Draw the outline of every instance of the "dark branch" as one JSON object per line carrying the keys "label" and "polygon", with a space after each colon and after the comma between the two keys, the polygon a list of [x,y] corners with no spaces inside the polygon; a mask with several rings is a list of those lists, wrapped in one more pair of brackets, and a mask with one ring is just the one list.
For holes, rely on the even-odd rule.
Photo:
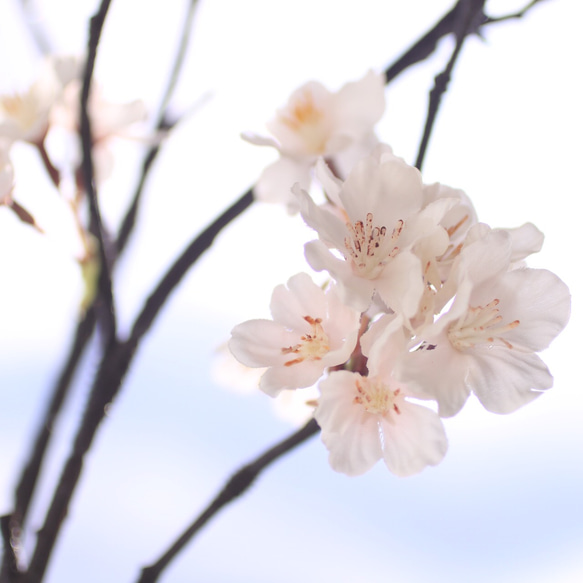
{"label": "dark branch", "polygon": [[485,0],[461,0],[457,5],[456,24],[454,30],[456,41],[454,49],[445,69],[436,76],[434,86],[430,93],[427,116],[415,166],[421,170],[431,134],[439,109],[442,97],[446,90],[456,63],[466,38],[478,28],[484,19],[483,7]]}
{"label": "dark branch", "polygon": [[402,72],[409,67],[426,59],[434,52],[440,39],[454,31],[456,21],[460,5],[459,0],[454,7],[430,30],[407,50],[396,62],[386,69],[385,74],[385,81],[387,85]]}
{"label": "dark branch", "polygon": [[313,418],[303,427],[284,440],[268,450],[255,460],[242,468],[231,477],[217,496],[211,503],[182,534],[161,557],[156,563],[143,569],[138,583],[154,583],[168,565],[202,528],[205,524],[225,506],[244,493],[253,483],[260,473],[272,463],[315,434],[319,431],[319,427]]}
{"label": "dark branch", "polygon": [[92,155],[93,144],[88,106],[93,71],[99,42],[104,23],[111,0],[102,0],[99,10],[90,20],[90,24],[87,61],[84,69],[80,108],[80,136],[83,152],[82,167],[83,183],[88,196],[91,216],[91,230],[97,240],[100,264],[100,273],[98,283],[98,301],[102,301],[104,309],[99,312],[99,320],[103,324],[105,343],[109,342],[116,334],[116,321],[114,307],[111,276],[112,261],[109,257],[106,242],[106,238],[101,217],[94,179],[94,169]]}
{"label": "dark branch", "polygon": [[168,271],[151,294],[136,320],[130,335],[128,342],[137,344],[150,327],[160,310],[163,306],[171,293],[180,282],[189,269],[212,244],[214,240],[221,230],[242,213],[251,205],[254,199],[252,189],[250,189],[228,208],[192,241]]}
{"label": "dark branch", "polygon": [[52,499],[42,528],[38,531],[37,542],[28,570],[23,576],[23,583],[41,583],[45,573],[63,523],[68,513],[69,505],[81,474],[85,457],[91,446],[100,425],[105,416],[108,406],[112,401],[120,388],[133,356],[133,350],[126,344],[121,344],[114,339],[107,346],[91,390],[90,397],[75,437],[72,450],[64,467]]}
{"label": "dark branch", "polygon": [[[453,8],[444,16],[422,37],[415,43],[389,67],[385,70],[385,81],[387,85],[401,73],[408,68],[428,58],[436,49],[438,42],[447,35],[455,33],[457,24],[459,21],[459,14],[464,10],[465,0],[458,0]],[[530,9],[543,0],[532,0],[525,8],[518,12],[500,17],[484,17],[478,28],[469,32],[479,32],[480,28],[486,25],[492,24],[506,20],[520,18],[524,16]]]}
{"label": "dark branch", "polygon": [[526,15],[527,12],[537,4],[543,0],[533,0],[521,10],[517,12],[506,15],[499,17],[486,17],[484,24],[496,23],[512,19],[519,19]]}
{"label": "dark branch", "polygon": [[10,541],[18,541],[20,533],[23,527],[42,466],[44,458],[54,427],[63,404],[66,398],[70,384],[85,347],[93,332],[95,321],[95,312],[91,308],[79,323],[69,356],[56,384],[36,435],[32,449],[27,462],[24,467],[15,491],[15,500],[14,509],[11,515],[6,515],[10,523]]}

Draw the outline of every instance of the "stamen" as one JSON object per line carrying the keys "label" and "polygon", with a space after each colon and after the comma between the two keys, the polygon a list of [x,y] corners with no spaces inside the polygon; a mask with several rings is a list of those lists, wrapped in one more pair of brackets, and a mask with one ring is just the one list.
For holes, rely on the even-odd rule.
{"label": "stamen", "polygon": [[291,366],[302,362],[305,360],[321,360],[323,356],[330,351],[329,340],[321,324],[322,318],[314,318],[305,315],[304,319],[311,327],[311,333],[305,334],[300,337],[301,342],[293,346],[285,347],[281,349],[282,354],[296,354],[298,357],[283,364],[285,366]]}
{"label": "stamen", "polygon": [[353,404],[362,406],[367,412],[386,416],[392,411],[398,414],[402,413],[395,401],[401,392],[399,388],[393,390],[386,384],[367,377],[361,377],[355,382],[356,391],[356,395],[353,400]]}
{"label": "stamen", "polygon": [[462,350],[473,347],[478,344],[502,345],[508,348],[513,348],[512,344],[500,336],[503,334],[515,328],[520,324],[519,320],[515,320],[507,324],[501,324],[503,318],[498,309],[499,299],[495,299],[485,306],[469,307],[468,311],[456,322],[450,326],[448,333],[448,337],[453,346],[458,350]]}
{"label": "stamen", "polygon": [[458,223],[447,229],[448,236],[451,238],[462,225],[469,219],[469,215],[465,215]]}
{"label": "stamen", "polygon": [[[351,258],[354,269],[361,275],[373,280],[380,272],[389,258],[394,257],[400,249],[395,245],[390,252],[386,253],[384,244],[387,234],[387,226],[374,226],[373,213],[368,213],[364,223],[360,220],[353,223],[347,223],[348,236],[344,240],[346,251],[346,259]],[[395,244],[403,228],[403,221],[399,219],[388,241]]]}

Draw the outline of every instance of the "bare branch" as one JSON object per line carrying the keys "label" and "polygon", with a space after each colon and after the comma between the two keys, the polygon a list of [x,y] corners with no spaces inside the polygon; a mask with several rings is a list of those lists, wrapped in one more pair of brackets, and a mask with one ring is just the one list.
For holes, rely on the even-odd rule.
{"label": "bare branch", "polygon": [[98,284],[98,296],[105,308],[99,314],[99,319],[103,324],[105,343],[109,342],[116,334],[116,322],[112,288],[111,271],[112,261],[108,255],[108,251],[106,247],[106,238],[101,217],[94,179],[94,169],[92,155],[93,144],[88,106],[93,71],[99,42],[104,23],[111,0],[102,0],[99,10],[90,20],[90,26],[87,59],[83,76],[83,84],[81,93],[80,116],[80,137],[82,145],[83,155],[81,170],[83,175],[84,186],[88,196],[91,216],[91,230],[98,242],[100,263],[100,274]]}
{"label": "bare branch", "polygon": [[169,296],[190,268],[211,245],[216,237],[224,227],[246,210],[253,202],[253,192],[251,188],[226,210],[191,242],[181,255],[166,273],[146,302],[144,307],[137,318],[131,332],[128,342],[136,344],[148,330]]}
{"label": "bare branch", "polygon": [[484,18],[483,7],[486,0],[460,0],[457,5],[458,9],[454,31],[456,38],[456,43],[451,56],[444,70],[436,76],[434,86],[430,93],[427,116],[415,166],[421,170],[431,134],[439,109],[442,97],[446,90],[456,63],[466,38],[479,27]]}
{"label": "bare branch", "polygon": [[271,448],[252,462],[246,465],[237,472],[228,480],[223,488],[212,502],[178,538],[160,558],[156,563],[143,569],[138,583],[155,583],[162,572],[179,553],[203,527],[214,516],[224,507],[248,490],[260,473],[271,464],[318,432],[320,427],[313,418],[307,424],[284,440]]}
{"label": "bare branch", "polygon": [[[198,0],[190,0],[186,17],[184,21],[178,48],[166,88],[163,95],[155,127],[157,132],[168,131],[175,125],[176,121],[170,121],[168,115],[168,109],[170,101],[180,75],[189,41],[192,24]],[[150,170],[160,150],[161,144],[157,143],[150,147],[143,160],[141,174],[130,206],[122,222],[116,242],[116,252],[118,256],[125,247],[134,228],[145,183]]]}

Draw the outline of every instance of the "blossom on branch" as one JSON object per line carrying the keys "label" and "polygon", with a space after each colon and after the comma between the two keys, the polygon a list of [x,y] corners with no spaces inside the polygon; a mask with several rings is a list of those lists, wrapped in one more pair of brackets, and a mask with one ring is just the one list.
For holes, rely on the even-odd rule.
{"label": "blossom on branch", "polygon": [[387,317],[388,326],[384,326],[382,334],[367,332],[361,339],[363,353],[368,356],[368,375],[364,376],[358,372],[340,371],[333,372],[319,384],[321,394],[315,416],[322,430],[322,440],[330,452],[329,460],[333,469],[351,476],[362,474],[371,468],[379,459],[383,459],[390,471],[400,476],[412,475],[431,465],[439,464],[447,451],[447,440],[442,422],[434,411],[420,404],[410,402],[407,398],[416,396],[405,384],[394,377],[393,372],[400,357],[406,348],[407,339],[403,332],[400,318],[394,315]]}
{"label": "blossom on branch", "polygon": [[[553,378],[544,363],[536,353],[546,348],[567,323],[570,313],[570,295],[567,286],[555,275],[547,270],[522,267],[511,269],[511,259],[523,256],[525,244],[515,248],[512,244],[520,239],[520,233],[501,230],[487,231],[484,237],[464,247],[452,270],[451,280],[456,282],[456,293],[448,309],[438,316],[434,322],[417,330],[413,342],[416,348],[403,359],[400,370],[400,378],[430,398],[437,399],[441,416],[454,416],[462,407],[470,393],[474,392],[486,409],[498,413],[509,413],[534,399],[553,385]],[[531,227],[521,228],[524,238],[532,240],[534,232]]]}
{"label": "blossom on branch", "polygon": [[389,308],[409,318],[416,313],[424,290],[423,265],[416,249],[421,249],[433,256],[440,256],[446,251],[449,240],[446,229],[439,224],[448,210],[457,203],[456,199],[445,198],[431,202],[424,207],[424,188],[419,171],[394,155],[389,146],[377,146],[373,154],[359,161],[344,182],[335,178],[322,163],[318,167],[318,175],[330,200],[337,207],[331,211],[328,207],[316,205],[307,192],[296,185],[293,190],[299,200],[302,216],[307,224],[318,232],[319,240],[306,243],[305,252],[309,264],[317,271],[326,270],[339,283],[344,301],[357,309],[366,310],[376,291]]}
{"label": "blossom on branch", "polygon": [[234,356],[243,364],[250,367],[269,367],[260,380],[260,388],[271,396],[275,396],[282,390],[308,387],[316,383],[326,368],[342,364],[348,360],[356,344],[359,330],[360,313],[343,304],[338,296],[336,287],[331,284],[325,292],[314,283],[307,274],[301,273],[290,278],[286,288],[283,284],[275,288],[270,305],[273,320],[251,320],[238,325],[233,329],[229,347]]}
{"label": "blossom on branch", "polygon": [[383,114],[385,106],[383,77],[370,71],[360,80],[345,85],[335,94],[316,81],[308,82],[293,93],[288,102],[266,126],[273,137],[265,137],[245,133],[242,137],[253,144],[274,147],[280,152],[280,159],[265,169],[254,189],[255,196],[262,201],[286,204],[290,213],[298,212],[297,199],[291,195],[290,188],[297,182],[308,191],[311,181],[311,172],[319,156],[323,157],[331,163],[340,175],[345,175],[355,161],[369,153],[377,142],[373,129]]}

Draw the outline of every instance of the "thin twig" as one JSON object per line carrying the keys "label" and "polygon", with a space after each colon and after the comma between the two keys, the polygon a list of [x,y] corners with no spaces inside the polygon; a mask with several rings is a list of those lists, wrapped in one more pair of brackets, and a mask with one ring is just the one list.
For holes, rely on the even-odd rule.
{"label": "thin twig", "polygon": [[512,19],[519,19],[526,15],[527,12],[537,4],[544,0],[533,0],[521,10],[510,14],[498,17],[487,17],[483,24],[489,24],[496,23]]}
{"label": "thin twig", "polygon": [[[188,46],[195,10],[198,0],[190,0],[186,17],[184,21],[178,48],[165,91],[162,98],[155,126],[156,133],[167,132],[174,127],[176,121],[169,122],[168,107],[178,81]],[[160,150],[160,143],[158,142],[150,147],[144,158],[139,180],[131,203],[121,225],[116,242],[117,255],[124,249],[134,228],[146,180],[150,170]]]}
{"label": "thin twig", "polygon": [[93,332],[95,321],[95,313],[93,309],[89,309],[78,326],[69,356],[56,384],[37,432],[31,452],[23,469],[15,491],[15,500],[13,513],[7,516],[10,526],[10,541],[18,541],[20,533],[23,527],[42,466],[47,448],[57,419],[68,392],[70,384],[86,345]]}
{"label": "thin twig", "polygon": [[123,380],[136,353],[139,342],[159,312],[164,302],[191,265],[210,245],[222,228],[245,210],[253,200],[253,191],[249,190],[200,234],[170,269],[148,302],[135,324],[129,339],[125,342],[120,342],[114,339],[107,345],[90,393],[90,397],[73,444],[73,449],[66,463],[56,488],[42,528],[38,533],[37,544],[28,569],[24,579],[25,583],[41,583],[81,473],[85,457],[91,446],[98,429],[105,416],[107,407],[117,395],[122,385]]}
{"label": "thin twig", "polygon": [[98,428],[106,413],[107,406],[113,399],[123,381],[133,354],[128,345],[119,343],[114,339],[107,346],[91,390],[90,397],[73,444],[72,451],[64,467],[52,499],[42,528],[38,531],[37,542],[28,569],[23,575],[23,583],[41,583],[45,573],[63,523],[67,515],[70,503],[81,473],[85,457],[92,444]]}
{"label": "thin twig", "polygon": [[[457,23],[455,28],[456,42],[453,52],[444,70],[435,77],[434,86],[430,92],[427,116],[415,166],[421,170],[431,134],[439,109],[441,99],[447,88],[453,70],[467,36],[477,29],[484,18],[483,8],[485,0],[462,0],[458,3],[459,9],[456,16]],[[460,9],[463,5],[464,10]]]}
{"label": "thin twig", "polygon": [[225,506],[247,491],[261,472],[271,464],[318,432],[319,427],[316,421],[312,419],[300,429],[281,442],[277,444],[253,461],[243,467],[230,478],[217,496],[210,504],[178,538],[160,558],[157,562],[147,567],[143,568],[138,583],[155,583],[162,572],[168,565],[202,528],[214,516]]}
{"label": "thin twig", "polygon": [[191,242],[161,280],[155,289],[148,298],[133,327],[128,342],[137,344],[150,327],[162,307],[170,295],[190,268],[211,245],[216,237],[224,227],[245,211],[253,202],[253,191],[251,188],[228,208]]}
{"label": "thin twig", "polygon": [[92,155],[93,144],[88,106],[92,78],[99,41],[111,0],[102,0],[99,10],[90,20],[90,24],[87,61],[84,69],[80,108],[80,136],[83,152],[82,167],[84,186],[88,196],[91,219],[91,229],[97,240],[100,263],[100,272],[98,284],[98,298],[104,305],[104,309],[99,312],[99,319],[103,325],[105,344],[115,337],[116,325],[111,276],[111,267],[112,263],[106,248],[106,238],[101,217],[94,179],[94,169]]}

